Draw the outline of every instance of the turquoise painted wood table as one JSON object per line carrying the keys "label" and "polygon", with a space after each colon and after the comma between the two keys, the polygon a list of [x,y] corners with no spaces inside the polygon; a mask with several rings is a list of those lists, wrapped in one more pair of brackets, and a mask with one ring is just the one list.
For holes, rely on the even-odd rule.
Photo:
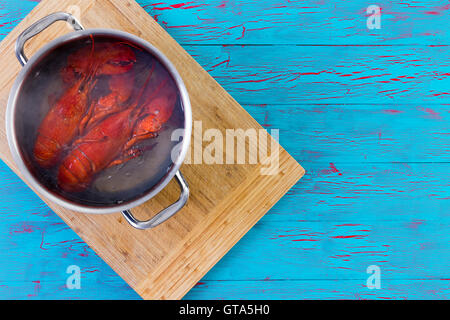
{"label": "turquoise painted wood table", "polygon": [[[403,1],[323,1],[267,0],[155,1],[139,0],[140,4],[227,90],[265,127],[280,129],[280,143],[307,169],[307,175],[187,294],[186,299],[447,299],[450,295],[450,183],[450,30],[450,1],[417,0],[409,4]],[[139,299],[136,294],[4,164],[0,164],[0,299]],[[34,1],[0,0],[0,37],[4,37],[38,3]],[[70,265],[80,266],[82,288],[69,290],[66,285]]]}

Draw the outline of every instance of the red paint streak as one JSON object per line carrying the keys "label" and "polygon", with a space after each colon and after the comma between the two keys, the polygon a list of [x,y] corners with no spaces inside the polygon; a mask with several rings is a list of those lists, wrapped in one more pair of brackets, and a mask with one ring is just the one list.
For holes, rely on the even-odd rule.
{"label": "red paint streak", "polygon": [[[356,199],[360,197],[356,196],[336,196],[333,198],[344,199]],[[341,173],[340,175],[342,175]]]}
{"label": "red paint streak", "polygon": [[[406,92],[408,92],[408,90],[406,89],[398,92],[393,92],[385,95],[388,97],[391,98],[394,98],[391,96],[399,94]],[[385,90],[388,91],[395,91],[393,90]]]}
{"label": "red paint streak", "polygon": [[402,111],[391,109],[387,109],[383,111],[385,112],[383,113],[394,114],[402,113]]}
{"label": "red paint streak", "polygon": [[84,272],[89,273],[99,272],[99,270],[97,269],[93,269],[95,270],[84,270]]}
{"label": "red paint streak", "polygon": [[84,246],[83,249],[85,253],[80,253],[79,256],[86,257],[90,256],[89,255],[89,252],[87,250],[87,246]]}
{"label": "red paint streak", "polygon": [[260,27],[262,28],[257,28],[249,29],[246,31],[258,31],[272,28],[270,27]]}
{"label": "red paint streak", "polygon": [[393,89],[389,89],[391,90],[386,90],[380,91],[377,93],[383,93],[387,92],[396,91]]}
{"label": "red paint streak", "polygon": [[419,110],[423,111],[430,115],[431,118],[436,119],[442,119],[442,118],[439,113],[436,112],[430,108],[419,108]]}
{"label": "red paint streak", "polygon": [[334,236],[330,238],[339,239],[355,238],[356,238],[360,239],[364,237],[367,237],[367,235],[351,235],[347,236]]}
{"label": "red paint streak", "polygon": [[[319,235],[304,233],[301,234],[297,234],[285,235],[278,235],[274,237],[269,238],[272,239],[276,239],[288,237],[295,237],[304,236],[315,237]],[[318,234],[322,234],[324,233],[320,233]],[[294,239],[293,241],[295,241]]]}
{"label": "red paint streak", "polygon": [[338,175],[342,175],[343,174],[339,172],[339,171],[334,164],[335,163],[330,163],[330,168],[328,169],[321,170],[320,172],[323,174],[338,173]]}
{"label": "red paint streak", "polygon": [[171,5],[169,6],[176,9],[184,6],[188,4],[191,4],[195,2],[189,2],[187,3],[183,3]]}
{"label": "red paint streak", "polygon": [[347,224],[335,225],[336,227],[347,226],[361,226],[361,224],[353,224],[349,223]]}
{"label": "red paint streak", "polygon": [[407,226],[412,229],[416,229],[426,221],[423,220],[414,220]]}
{"label": "red paint streak", "polygon": [[274,76],[269,78],[257,80],[250,80],[238,81],[234,83],[257,83],[262,82],[276,78],[282,77],[284,75],[276,75],[278,76]]}
{"label": "red paint streak", "polygon": [[266,127],[270,127],[272,126],[268,123],[268,119],[269,115],[267,110],[265,113],[264,123],[263,126]]}
{"label": "red paint streak", "polygon": [[35,284],[34,288],[34,292],[33,294],[29,294],[26,296],[30,297],[34,297],[38,295],[41,288],[41,285],[39,280],[35,280],[37,281],[33,281],[31,282]]}
{"label": "red paint streak", "polygon": [[243,28],[242,33],[240,37],[236,38],[236,40],[241,39],[244,37],[246,28],[244,27],[246,26],[242,26]]}
{"label": "red paint streak", "polygon": [[12,228],[10,230],[10,234],[17,233],[32,233],[34,231],[31,225],[26,224],[28,223],[23,222],[20,226],[21,229],[17,230],[11,230]]}
{"label": "red paint streak", "polygon": [[431,95],[433,96],[448,95],[450,94],[450,93],[444,92],[440,93],[437,93]]}
{"label": "red paint streak", "polygon": [[379,77],[391,75],[389,74],[381,74],[379,75],[373,75],[361,77],[353,79],[351,80],[361,80],[375,77]]}
{"label": "red paint streak", "polygon": [[294,73],[292,74],[302,75],[300,76],[305,75],[321,75],[319,74],[326,72],[324,71],[320,71],[318,72],[314,72],[298,73]]}
{"label": "red paint streak", "polygon": [[166,28],[170,29],[177,28],[187,28],[196,27],[193,25],[184,25],[174,26],[170,26],[166,25]]}
{"label": "red paint streak", "polygon": [[211,68],[214,68],[222,64],[226,63],[227,68],[228,66],[230,61],[230,57],[229,55],[228,59],[221,62],[217,64],[212,66]]}
{"label": "red paint streak", "polygon": [[330,163],[330,167],[331,171],[335,173],[339,173],[340,176],[341,175],[343,174],[338,172],[340,171],[337,169],[333,163]]}
{"label": "red paint streak", "polygon": [[49,250],[43,247],[44,243],[44,233],[45,233],[43,229],[42,232],[42,236],[41,240],[40,249],[45,250]]}
{"label": "red paint streak", "polygon": [[169,7],[164,7],[158,8],[154,7],[151,9],[161,11],[166,10],[170,10],[173,8]]}
{"label": "red paint streak", "polygon": [[207,5],[205,4],[200,4],[198,5],[183,7],[180,9],[191,9],[196,8]]}
{"label": "red paint streak", "polygon": [[233,29],[239,27],[243,27],[243,26],[241,23],[240,25],[232,26],[233,27],[228,27],[227,30],[229,29]]}

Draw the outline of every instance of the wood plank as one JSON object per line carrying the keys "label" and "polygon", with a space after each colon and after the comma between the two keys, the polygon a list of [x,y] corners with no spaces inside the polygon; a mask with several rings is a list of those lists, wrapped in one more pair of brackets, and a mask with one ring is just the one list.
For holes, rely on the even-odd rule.
{"label": "wood plank", "polygon": [[382,104],[378,105],[364,104],[344,104],[338,105],[332,104],[294,105],[265,105],[244,105],[245,109],[264,127],[268,130],[279,129],[280,142],[289,153],[298,161],[315,163],[320,162],[326,165],[331,162],[348,163],[399,162],[448,162],[450,155],[448,140],[450,133],[448,122],[450,120],[449,105],[407,104]]}
{"label": "wood plank", "polygon": [[396,280],[385,280],[382,278],[382,286],[380,290],[374,289],[370,290],[366,286],[367,275],[364,269],[361,272],[361,278],[356,280],[317,280],[303,281],[305,280],[280,281],[268,279],[264,281],[205,281],[192,289],[185,299],[202,299],[204,290],[208,290],[208,297],[212,299],[228,299],[240,297],[245,297],[245,299],[259,299],[290,300],[300,297],[303,299],[349,299],[356,300],[377,299],[384,300],[394,299],[398,300],[415,299],[428,299],[447,300],[449,296],[449,279],[435,280],[418,279]]}
{"label": "wood plank", "polygon": [[[97,216],[78,214],[49,203],[50,207],[77,233],[144,298],[181,298],[281,197],[305,172],[288,153],[280,149],[280,170],[277,175],[265,176],[260,174],[261,165],[184,165],[182,170],[191,188],[191,195],[188,205],[172,219],[154,230],[142,231],[132,229],[119,215]],[[109,27],[128,31],[147,39],[164,53],[175,64],[186,84],[191,99],[194,120],[202,120],[205,128],[218,128],[224,132],[226,128],[261,128],[255,120],[222,88],[154,21],[133,1],[66,1],[44,0],[3,40],[0,51],[3,58],[0,65],[5,70],[0,81],[0,106],[5,108],[8,91],[19,69],[13,53],[13,42],[21,30],[31,22],[52,12],[62,10],[71,5],[79,6],[83,17],[81,22],[88,28],[97,27]],[[178,193],[175,183],[171,183],[159,196],[136,210],[138,216],[144,217],[146,212],[156,212],[175,199]],[[61,24],[55,25],[30,41],[26,47],[26,52],[30,55],[46,42],[69,30]],[[0,147],[2,159],[19,175],[9,153],[2,124],[0,132]],[[0,122],[4,121],[3,114]]]}
{"label": "wood plank", "polygon": [[319,103],[336,104],[412,104],[426,108],[429,104],[450,104],[450,75],[447,71],[450,65],[450,47],[431,47],[427,46],[412,48],[405,47],[327,46],[185,46],[188,52],[226,89],[242,104],[315,104]]}
{"label": "wood plank", "polygon": [[[341,0],[316,2],[291,1],[283,2],[272,0],[236,0],[229,2],[218,0],[181,2],[177,0],[156,1],[140,0],[138,2],[179,43],[183,44],[288,44],[292,45],[305,44],[313,44],[416,45],[448,45],[450,36],[447,30],[448,5],[438,0],[420,0],[410,4],[400,0],[395,0],[379,3],[382,11],[381,20],[381,29],[369,30],[366,25],[367,15],[366,10],[370,3],[362,0],[348,1]],[[3,0],[4,5],[0,9],[0,23],[8,30],[10,30],[38,3],[34,0],[25,0],[18,2],[14,0]]]}
{"label": "wood plank", "polygon": [[[382,225],[385,221],[392,220],[409,222],[413,220],[429,219],[431,220],[448,219],[450,213],[448,209],[449,197],[450,163],[341,163],[336,161],[329,163],[315,163],[305,162],[305,167],[308,172],[303,181],[290,190],[288,198],[279,206],[275,207],[268,219],[279,220],[336,221],[353,222],[379,221]],[[368,208],[377,208],[369,211]],[[295,205],[302,202],[301,206]]]}
{"label": "wood plank", "polygon": [[221,0],[180,2],[179,0],[151,1],[140,0],[139,3],[181,44],[209,44],[213,43],[240,44],[404,44],[412,45],[437,44],[449,45],[450,39],[447,31],[449,6],[445,1],[421,0],[410,3],[400,0],[386,1],[378,3],[381,8],[381,29],[369,30],[366,25],[368,15],[365,11],[371,3],[363,0],[311,1],[235,0],[231,2]]}
{"label": "wood plank", "polygon": [[[300,220],[314,221],[345,222],[354,221],[359,222],[389,221],[393,220],[406,222],[426,218],[432,220],[448,218],[445,204],[449,201],[448,196],[448,184],[442,182],[449,180],[450,168],[449,163],[382,163],[372,164],[318,163],[305,162],[309,172],[302,181],[293,187],[281,202],[276,204],[265,217],[264,221],[279,222],[288,222]],[[32,221],[37,222],[47,221],[51,211],[15,177],[13,173],[2,164],[0,172],[2,180],[0,187],[1,192],[11,191],[11,195],[6,199],[2,211],[6,221],[13,223],[15,219],[22,219],[21,212],[13,205],[22,202]],[[363,208],[377,206],[377,211],[368,211],[361,215]],[[383,202],[385,196],[389,196],[389,202]],[[396,212],[395,216],[391,215],[392,211]],[[49,220],[55,223],[59,220]],[[409,204],[405,210],[405,203]],[[299,206],[300,201],[303,205]]]}
{"label": "wood plank", "polygon": [[[449,250],[450,237],[448,233],[448,225],[441,223],[441,219],[435,219],[422,216],[418,220],[413,217],[403,218],[394,217],[390,221],[388,214],[380,212],[381,219],[374,219],[362,221],[343,218],[339,221],[317,221],[321,218],[309,222],[306,216],[298,215],[297,220],[285,221],[270,221],[263,218],[245,237],[245,245],[238,245],[227,254],[227,259],[218,263],[201,281],[218,280],[239,281],[272,279],[299,280],[311,280],[315,279],[332,280],[358,279],[365,276],[366,268],[370,265],[376,265],[381,268],[384,279],[447,279],[450,262],[442,258],[442,253]],[[266,251],[277,252],[277,259],[265,254]],[[365,215],[361,209],[358,214]],[[252,265],[248,261],[256,261]],[[441,211],[441,217],[446,215]]]}

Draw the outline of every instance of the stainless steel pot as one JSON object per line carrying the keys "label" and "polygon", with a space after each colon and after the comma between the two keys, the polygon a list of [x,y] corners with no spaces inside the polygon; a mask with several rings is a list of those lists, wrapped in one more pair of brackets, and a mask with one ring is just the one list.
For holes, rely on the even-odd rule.
{"label": "stainless steel pot", "polygon": [[[187,202],[189,195],[189,188],[179,169],[183,161],[189,147],[192,128],[192,118],[190,102],[186,88],[179,74],[171,62],[157,49],[145,40],[131,34],[117,30],[105,29],[95,29],[85,30],[79,22],[71,15],[67,13],[59,12],[50,15],[38,21],[25,30],[19,37],[16,44],[16,56],[23,67],[18,76],[10,92],[6,115],[6,130],[11,153],[16,164],[26,180],[32,187],[45,197],[59,205],[78,212],[94,214],[107,214],[121,211],[126,220],[135,228],[144,229],[155,227],[168,219],[181,209]],[[179,97],[184,115],[184,129],[183,140],[179,143],[176,157],[172,156],[172,164],[163,178],[148,190],[145,194],[139,195],[131,201],[115,205],[101,206],[91,206],[75,202],[49,190],[29,168],[21,152],[16,123],[19,119],[16,111],[18,99],[22,92],[24,80],[28,78],[33,67],[37,63],[48,53],[62,44],[88,35],[101,36],[109,36],[124,39],[145,49],[156,57],[173,78],[179,91]],[[177,201],[157,214],[149,220],[145,221],[137,220],[132,214],[130,210],[152,198],[162,190],[174,176],[181,189],[181,195]],[[56,21],[65,21],[71,25],[75,31],[60,37],[45,45],[29,61],[24,52],[24,44],[31,38],[44,30]]]}

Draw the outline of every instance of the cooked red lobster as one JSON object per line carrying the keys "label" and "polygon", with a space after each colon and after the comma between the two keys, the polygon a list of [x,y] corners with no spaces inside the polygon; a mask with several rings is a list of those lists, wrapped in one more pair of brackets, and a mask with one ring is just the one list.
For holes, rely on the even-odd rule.
{"label": "cooked red lobster", "polygon": [[51,106],[49,111],[39,127],[34,149],[34,156],[39,165],[46,168],[54,166],[58,161],[62,151],[81,131],[80,125],[86,124],[87,119],[83,120],[89,108],[89,96],[97,81],[96,78],[101,75],[120,75],[130,70],[136,60],[135,54],[132,49],[124,44],[119,43],[114,45],[101,43],[97,47],[92,39],[92,46],[83,48],[69,56],[69,66],[64,69],[63,74],[66,82],[68,77],[73,80],[74,84],[62,94],[55,104]]}
{"label": "cooked red lobster", "polygon": [[[132,49],[125,44],[119,43],[114,45],[101,43],[95,46],[92,40],[92,45],[79,50],[69,57],[68,66],[62,70],[62,77],[65,83],[75,82],[54,104],[40,125],[34,149],[34,157],[40,166],[47,168],[57,165],[57,180],[59,187],[68,192],[78,192],[86,189],[98,173],[106,168],[123,163],[140,155],[143,151],[136,146],[139,142],[157,136],[163,125],[172,115],[178,95],[174,81],[165,69],[154,61],[143,85],[134,98],[134,75],[132,71],[136,58]],[[108,93],[92,100],[91,94],[100,76],[107,79]]]}
{"label": "cooked red lobster", "polygon": [[173,82],[167,74],[161,76],[161,72],[157,73],[152,70],[143,88],[134,103],[126,107],[119,107],[120,111],[105,118],[90,128],[86,134],[74,142],[70,153],[63,159],[58,172],[58,184],[64,190],[74,192],[81,191],[87,188],[95,175],[108,167],[123,163],[140,155],[142,151],[138,148],[134,148],[136,144],[143,140],[154,137],[171,115],[177,100],[177,92]]}

